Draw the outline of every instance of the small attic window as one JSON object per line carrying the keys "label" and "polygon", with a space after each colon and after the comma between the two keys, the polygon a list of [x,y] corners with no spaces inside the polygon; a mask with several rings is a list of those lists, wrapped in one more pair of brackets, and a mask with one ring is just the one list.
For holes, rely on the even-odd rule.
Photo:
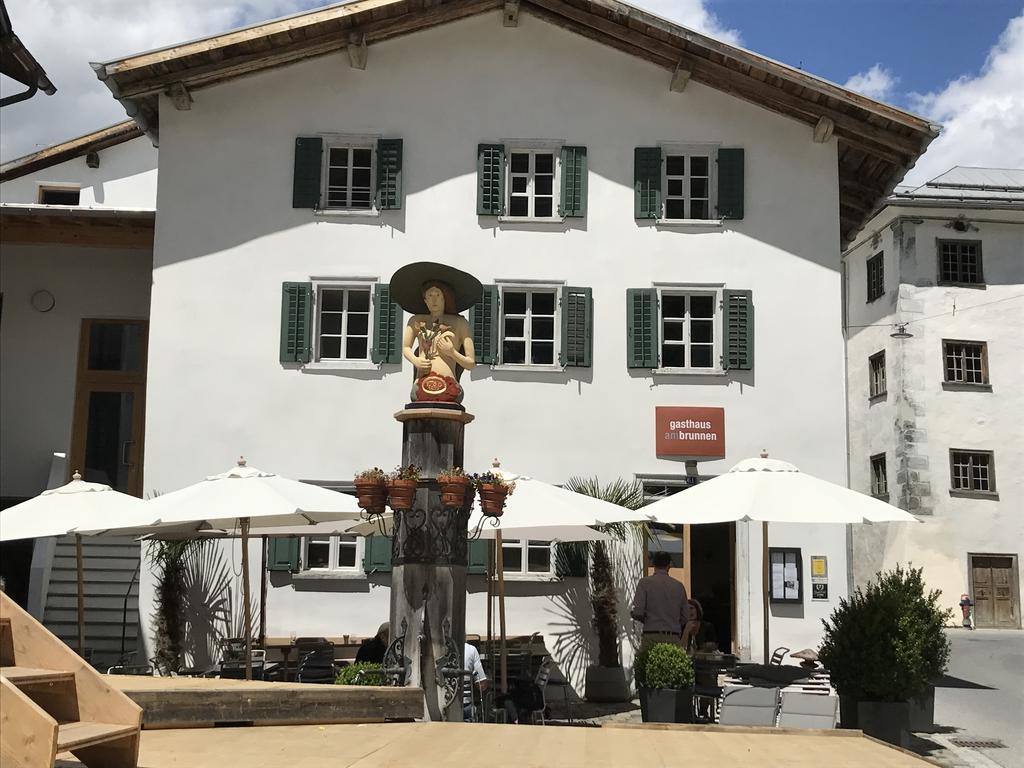
{"label": "small attic window", "polygon": [[48,205],[55,205],[76,206],[80,204],[80,189],[69,187],[56,187],[40,186],[38,193],[38,203]]}

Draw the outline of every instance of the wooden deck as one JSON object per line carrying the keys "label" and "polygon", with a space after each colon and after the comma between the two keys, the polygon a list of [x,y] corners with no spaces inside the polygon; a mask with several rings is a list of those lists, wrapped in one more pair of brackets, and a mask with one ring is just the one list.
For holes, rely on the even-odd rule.
{"label": "wooden deck", "polygon": [[[765,731],[737,729],[585,728],[433,723],[389,723],[381,724],[144,731],[138,768],[223,768],[236,765],[251,768],[403,768],[414,765],[454,768],[515,768],[553,766],[564,768],[730,768],[783,765],[789,768],[924,768],[932,764],[918,757],[886,746],[852,731]],[[56,765],[68,768],[80,765],[68,755]]]}
{"label": "wooden deck", "polygon": [[345,686],[197,678],[108,675],[104,678],[143,708],[143,729],[194,728],[230,725],[294,725],[383,722],[387,719],[411,720],[423,716],[423,695],[421,689],[371,686]]}

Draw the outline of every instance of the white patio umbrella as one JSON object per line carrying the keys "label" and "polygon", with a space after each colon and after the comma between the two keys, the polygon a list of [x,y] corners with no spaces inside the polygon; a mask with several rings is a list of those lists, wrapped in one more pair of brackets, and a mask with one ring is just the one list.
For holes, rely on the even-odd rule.
{"label": "white patio umbrella", "polygon": [[248,466],[244,458],[240,458],[236,467],[176,491],[162,495],[146,502],[153,516],[159,519],[159,524],[133,533],[148,533],[159,539],[162,531],[179,537],[184,531],[201,534],[206,531],[239,529],[241,534],[244,616],[246,651],[246,679],[251,679],[251,617],[248,557],[248,538],[250,529],[323,523],[341,520],[358,520],[360,512],[354,497],[307,483],[292,480]]}
{"label": "white patio umbrella", "polygon": [[762,521],[762,560],[764,643],[765,664],[769,659],[769,589],[768,522],[787,523],[838,524],[888,522],[918,522],[914,516],[877,499],[806,474],[788,462],[771,459],[764,452],[761,457],[741,461],[726,473],[642,508],[658,523],[673,525],[691,525],[727,522]]}
{"label": "white patio umbrella", "polygon": [[114,490],[109,485],[83,481],[81,474],[76,471],[71,482],[60,487],[44,491],[40,495],[0,512],[0,541],[47,537],[74,534],[76,547],[77,587],[78,653],[84,654],[84,569],[81,538],[84,532],[101,526],[120,527],[143,527],[155,523],[156,517],[143,500]]}

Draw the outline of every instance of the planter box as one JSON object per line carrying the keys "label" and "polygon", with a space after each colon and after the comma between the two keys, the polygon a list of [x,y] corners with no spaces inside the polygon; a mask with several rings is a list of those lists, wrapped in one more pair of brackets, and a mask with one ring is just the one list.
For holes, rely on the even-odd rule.
{"label": "planter box", "polygon": [[923,693],[909,701],[910,709],[910,732],[934,733],[936,729],[934,721],[935,686],[929,684]]}
{"label": "planter box", "polygon": [[683,689],[658,689],[640,688],[639,695],[643,722],[680,723],[693,723],[693,688]]}
{"label": "planter box", "polygon": [[889,702],[861,701],[858,705],[858,719],[861,730],[866,734],[875,738],[905,749],[910,747],[910,704],[906,702]]}
{"label": "planter box", "polygon": [[625,678],[624,670],[620,667],[613,667],[591,666],[586,671],[584,697],[587,701],[598,702],[624,702],[629,700],[629,690]]}

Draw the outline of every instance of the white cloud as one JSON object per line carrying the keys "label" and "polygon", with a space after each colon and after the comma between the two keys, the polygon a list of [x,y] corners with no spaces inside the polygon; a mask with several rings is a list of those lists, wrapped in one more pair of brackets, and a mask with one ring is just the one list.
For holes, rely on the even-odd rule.
{"label": "white cloud", "polygon": [[951,82],[942,90],[925,94],[911,94],[910,110],[943,124],[943,132],[932,144],[908,175],[906,183],[921,184],[956,165],[981,166],[1004,168],[1024,168],[1024,13],[1009,22],[997,43],[990,51],[980,74],[963,76]]}
{"label": "white cloud", "polygon": [[739,31],[725,27],[717,17],[707,7],[708,0],[630,0],[631,2],[664,18],[732,45],[741,45],[741,37]]}
{"label": "white cloud", "polygon": [[[94,74],[88,62],[106,60],[191,39],[291,13],[320,3],[316,0],[242,0],[94,0],[85,4],[68,0],[10,0],[6,3],[14,31],[41,65],[58,90],[54,96],[39,94],[28,100],[3,108],[0,138],[0,158],[8,160],[125,119],[124,111]],[[5,96],[25,90],[20,84],[3,77],[0,90]]]}
{"label": "white cloud", "polygon": [[853,75],[843,86],[866,96],[879,100],[887,100],[891,98],[898,80],[891,72],[880,64],[876,63],[869,70]]}

